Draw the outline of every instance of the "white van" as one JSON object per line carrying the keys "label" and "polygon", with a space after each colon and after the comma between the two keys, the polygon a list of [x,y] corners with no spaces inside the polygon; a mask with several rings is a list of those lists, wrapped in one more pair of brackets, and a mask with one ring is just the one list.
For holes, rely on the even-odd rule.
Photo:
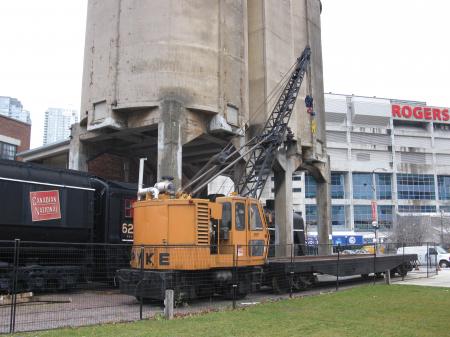
{"label": "white van", "polygon": [[402,247],[397,249],[397,254],[417,254],[418,258],[419,265],[427,265],[427,258],[428,260],[428,265],[435,265],[435,262],[437,262],[441,268],[450,267],[450,254],[441,247],[437,246],[436,247],[432,246],[428,246],[428,253],[427,250],[427,246],[413,246],[409,247]]}

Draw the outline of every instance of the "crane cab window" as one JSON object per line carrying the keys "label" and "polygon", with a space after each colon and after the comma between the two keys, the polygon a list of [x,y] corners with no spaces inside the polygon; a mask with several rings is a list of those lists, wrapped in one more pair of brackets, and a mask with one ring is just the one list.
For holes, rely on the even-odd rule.
{"label": "crane cab window", "polygon": [[222,208],[222,221],[221,228],[224,230],[228,230],[228,232],[231,228],[232,220],[231,203],[227,202],[224,202]]}
{"label": "crane cab window", "polygon": [[238,203],[235,203],[235,222],[236,230],[245,230],[245,204],[240,202],[236,202]]}
{"label": "crane cab window", "polygon": [[249,210],[249,222],[250,230],[254,231],[255,230],[261,230],[263,229],[263,225],[258,206],[255,204],[251,204]]}

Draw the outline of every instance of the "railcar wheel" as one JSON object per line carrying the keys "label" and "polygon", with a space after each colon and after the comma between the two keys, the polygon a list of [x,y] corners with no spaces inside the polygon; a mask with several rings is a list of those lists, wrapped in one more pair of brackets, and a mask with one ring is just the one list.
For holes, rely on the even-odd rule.
{"label": "railcar wheel", "polygon": [[[224,299],[230,300],[234,298],[239,300],[244,298],[247,296],[247,292],[243,287],[239,287],[239,286],[234,289],[233,285],[231,283],[230,285],[224,286],[224,287],[221,294]],[[235,295],[234,293],[235,291]]]}
{"label": "railcar wheel", "polygon": [[408,271],[406,267],[403,265],[402,265],[397,268],[397,274],[398,272],[399,276],[404,277],[406,276]]}
{"label": "railcar wheel", "polygon": [[295,291],[303,291],[309,288],[314,282],[309,278],[305,276],[296,274],[292,278],[292,284],[291,282],[292,290]]}
{"label": "railcar wheel", "polygon": [[289,290],[289,282],[286,277],[282,276],[273,276],[272,279],[272,288],[274,292],[278,294],[282,294],[288,292]]}

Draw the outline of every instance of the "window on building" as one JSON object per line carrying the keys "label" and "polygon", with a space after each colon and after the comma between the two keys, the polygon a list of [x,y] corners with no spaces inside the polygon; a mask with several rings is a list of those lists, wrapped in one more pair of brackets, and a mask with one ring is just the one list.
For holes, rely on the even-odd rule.
{"label": "window on building", "polygon": [[317,224],[317,206],[315,205],[306,205],[305,211],[306,224],[309,226],[316,226]]}
{"label": "window on building", "polygon": [[301,192],[301,188],[293,188],[292,190],[293,192],[297,192],[297,193]]}
{"label": "window on building", "polygon": [[449,124],[433,123],[434,130],[443,131],[450,131],[450,126]]}
{"label": "window on building", "polygon": [[292,181],[301,181],[301,175],[293,175],[292,179],[294,180]]}
{"label": "window on building", "polygon": [[440,210],[443,212],[448,213],[450,213],[450,206],[440,206]]}
{"label": "window on building", "polygon": [[450,200],[450,176],[438,176],[438,183],[439,199],[442,200]]}
{"label": "window on building", "polygon": [[332,208],[332,225],[335,226],[345,226],[346,223],[345,218],[346,220],[345,211],[345,206],[343,205],[333,205]]}
{"label": "window on building", "polygon": [[354,208],[354,219],[355,231],[363,231],[372,230],[372,209],[370,205],[355,205]]}
{"label": "window on building", "polygon": [[17,148],[17,146],[3,142],[0,142],[0,159],[2,159],[15,160]]}
{"label": "window on building", "polygon": [[376,173],[375,175],[376,181],[376,185],[377,199],[381,200],[385,200],[392,199],[392,183],[391,174],[385,173]]}
{"label": "window on building", "polygon": [[434,179],[433,175],[415,174],[397,174],[397,181],[398,199],[432,200],[435,199],[435,190]]}
{"label": "window on building", "polygon": [[331,197],[335,199],[344,199],[345,190],[344,179],[344,174],[342,173],[338,173],[334,172],[336,173],[331,173]]}
{"label": "window on building", "polygon": [[316,196],[316,182],[313,176],[308,174],[305,174],[305,197],[308,198],[315,198]]}
{"label": "window on building", "polygon": [[382,205],[377,207],[377,212],[378,218],[378,222],[381,228],[386,229],[388,229],[392,227],[393,217],[393,206]]}
{"label": "window on building", "polygon": [[373,197],[372,178],[372,174],[368,173],[353,173],[353,198],[356,199],[372,199]]}
{"label": "window on building", "polygon": [[436,206],[426,205],[399,205],[397,210],[401,213],[435,213],[436,211]]}

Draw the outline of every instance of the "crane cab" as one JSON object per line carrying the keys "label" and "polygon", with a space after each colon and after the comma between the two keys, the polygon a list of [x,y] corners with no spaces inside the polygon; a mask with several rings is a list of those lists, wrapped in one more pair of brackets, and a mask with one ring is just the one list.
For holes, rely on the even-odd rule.
{"label": "crane cab", "polygon": [[201,270],[215,268],[224,268],[236,266],[254,266],[264,264],[267,253],[267,246],[269,238],[267,225],[263,210],[258,200],[236,196],[219,197],[212,201],[208,199],[176,198],[168,198],[161,195],[157,198],[150,198],[135,202],[134,206],[134,246],[132,250],[131,263],[132,268],[140,268],[154,270]]}

